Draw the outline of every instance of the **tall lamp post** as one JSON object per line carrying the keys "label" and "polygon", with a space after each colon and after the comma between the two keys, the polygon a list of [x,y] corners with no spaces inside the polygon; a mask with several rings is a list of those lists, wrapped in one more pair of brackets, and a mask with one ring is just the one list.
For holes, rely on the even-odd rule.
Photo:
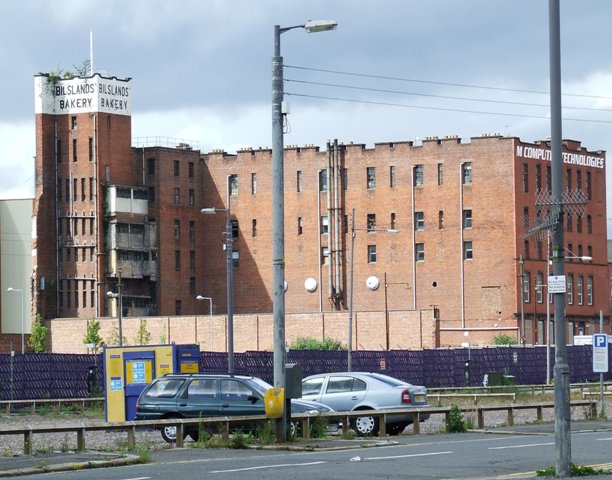
{"label": "tall lamp post", "polygon": [[12,293],[19,293],[21,297],[20,299],[21,301],[21,353],[24,354],[25,352],[25,330],[24,307],[24,295],[22,289],[18,289],[11,287],[7,288],[7,292]]}
{"label": "tall lamp post", "polygon": [[233,302],[233,245],[231,215],[230,193],[230,181],[231,177],[229,174],[226,180],[226,208],[219,208],[213,207],[201,209],[201,214],[215,214],[219,212],[226,212],[225,238],[226,264],[227,304],[227,346],[228,374],[234,374],[234,353]]}
{"label": "tall lamp post", "polygon": [[[293,29],[301,28],[311,33],[336,29],[336,21],[309,21],[304,24],[287,27],[274,26],[274,55],[272,59],[272,191],[273,254],[272,258],[273,268],[273,311],[274,333],[274,367],[273,371],[275,388],[285,388],[285,326],[284,271],[284,171],[283,158],[284,150],[283,127],[283,115],[282,106],[284,94],[283,75],[283,59],[281,55],[281,34]],[[280,440],[284,440],[286,436],[286,420],[283,415],[277,424],[277,434]]]}
{"label": "tall lamp post", "polygon": [[119,300],[118,301],[118,328],[119,342],[119,346],[123,346],[122,322],[123,318],[122,292],[121,271],[119,268],[118,275],[117,292],[107,291],[107,297]]}
{"label": "tall lamp post", "polygon": [[[209,349],[212,350],[213,346],[213,333],[212,312],[212,298],[210,297],[205,297],[201,295],[197,295],[196,300],[200,301],[207,300],[209,304],[209,315],[210,337],[210,345]],[[196,336],[197,334],[197,325],[196,327]]]}
{"label": "tall lamp post", "polygon": [[[353,320],[353,308],[354,274],[354,255],[355,235],[356,231],[361,230],[371,232],[384,232],[394,234],[399,233],[399,230],[394,229],[356,228],[355,225],[355,210],[353,207],[351,218],[351,253],[350,257],[349,304],[348,334],[347,355],[347,370],[352,372],[352,350],[353,332],[352,328]],[[386,288],[386,277],[385,279],[385,290]]]}

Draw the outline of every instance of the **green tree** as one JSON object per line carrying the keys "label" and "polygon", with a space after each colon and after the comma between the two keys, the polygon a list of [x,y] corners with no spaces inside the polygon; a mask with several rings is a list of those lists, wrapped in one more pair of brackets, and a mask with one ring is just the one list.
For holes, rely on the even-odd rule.
{"label": "green tree", "polygon": [[295,350],[345,350],[344,345],[340,342],[336,340],[328,338],[321,339],[317,339],[312,337],[296,337],[293,341],[289,348]]}
{"label": "green tree", "polygon": [[149,345],[151,338],[151,334],[147,328],[147,323],[144,319],[140,321],[139,329],[136,334],[135,341],[135,345]]}
{"label": "green tree", "polygon": [[506,334],[498,334],[500,335],[496,335],[493,339],[493,345],[500,346],[504,346],[515,345],[518,343],[516,339],[516,338]]}
{"label": "green tree", "polygon": [[41,315],[37,315],[35,320],[32,325],[30,337],[28,341],[28,345],[32,348],[33,352],[40,353],[46,352],[46,339],[48,332],[48,328],[43,323]]}
{"label": "green tree", "polygon": [[95,319],[92,319],[87,322],[87,327],[85,335],[83,338],[83,344],[89,344],[94,345],[93,350],[94,352],[104,344],[102,337],[100,335],[100,331],[101,325],[99,320]]}

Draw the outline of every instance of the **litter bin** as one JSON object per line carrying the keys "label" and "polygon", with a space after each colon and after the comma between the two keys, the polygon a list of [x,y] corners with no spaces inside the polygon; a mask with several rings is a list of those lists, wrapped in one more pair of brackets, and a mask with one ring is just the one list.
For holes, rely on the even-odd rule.
{"label": "litter bin", "polygon": [[269,388],[264,395],[265,411],[267,418],[281,418],[283,414],[285,396],[283,388]]}

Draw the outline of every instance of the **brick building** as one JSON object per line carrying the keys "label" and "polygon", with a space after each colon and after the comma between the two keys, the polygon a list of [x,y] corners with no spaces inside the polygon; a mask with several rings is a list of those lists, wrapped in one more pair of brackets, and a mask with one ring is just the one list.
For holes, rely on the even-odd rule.
{"label": "brick building", "polygon": [[[501,332],[530,343],[545,343],[547,253],[541,235],[525,236],[546,219],[545,199],[550,187],[550,149],[546,142],[525,143],[516,138],[485,134],[466,142],[456,137],[428,138],[416,146],[413,142],[379,143],[370,149],[361,144],[329,143],[324,151],[314,145],[285,148],[285,241],[287,314],[346,312],[352,297],[354,312],[384,312],[386,334],[380,348],[395,348],[389,330],[389,318],[397,319],[401,312],[434,310],[438,319],[437,345],[459,345],[468,339],[471,344],[488,343]],[[124,316],[209,314],[209,304],[195,300],[198,295],[211,299],[214,314],[226,312],[225,214],[201,216],[201,208],[229,209],[232,225],[235,314],[269,313],[272,309],[272,165],[270,149],[243,149],[232,155],[220,150],[202,154],[192,145],[157,141],[131,146],[130,82],[98,76],[62,80],[41,74],[36,77],[36,163],[34,309],[46,318],[91,318],[117,314],[117,300],[106,295],[121,285]],[[566,268],[568,282],[567,315],[573,333],[591,333],[601,311],[609,318],[604,152],[591,152],[575,141],[564,142],[564,186],[588,202],[580,215],[565,217],[567,257],[591,256],[593,261],[567,260]]]}

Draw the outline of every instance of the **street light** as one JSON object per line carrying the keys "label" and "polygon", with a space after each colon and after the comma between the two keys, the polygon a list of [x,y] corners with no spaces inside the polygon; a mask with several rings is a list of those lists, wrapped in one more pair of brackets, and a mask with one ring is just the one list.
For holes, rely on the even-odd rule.
{"label": "street light", "polygon": [[[219,212],[226,212],[225,240],[226,260],[226,278],[227,310],[227,336],[228,374],[234,374],[234,352],[233,317],[233,246],[230,198],[230,182],[231,176],[228,175],[226,181],[226,208],[201,208],[201,214],[215,214]],[[210,310],[212,314],[212,299]]]}
{"label": "street light", "polygon": [[[209,304],[209,314],[210,336],[210,349],[212,352],[213,344],[213,333],[212,312],[212,298],[210,297],[205,297],[201,295],[197,295],[196,300],[200,301],[207,300]],[[197,324],[196,326],[196,341],[197,339]]]}
{"label": "street light", "polygon": [[108,291],[106,295],[109,298],[118,299],[118,328],[119,342],[119,346],[123,346],[123,339],[122,328],[123,314],[122,289],[121,274],[121,270],[119,270],[118,275],[117,292]]}
{"label": "street light", "polygon": [[[284,271],[284,170],[283,159],[284,149],[283,126],[283,111],[282,107],[284,94],[283,75],[283,61],[280,42],[281,34],[293,29],[302,28],[311,33],[336,29],[336,21],[310,21],[303,24],[287,27],[274,26],[274,53],[272,61],[272,196],[273,250],[272,254],[273,274],[273,311],[274,333],[274,367],[273,371],[275,388],[285,388],[285,326]],[[280,440],[284,440],[286,436],[286,419],[283,415],[277,424],[277,432]]]}
{"label": "street light", "polygon": [[18,289],[11,287],[7,288],[7,292],[14,293],[19,293],[21,296],[21,353],[24,354],[25,352],[25,330],[24,307],[24,297],[22,289]]}
{"label": "street light", "polygon": [[350,290],[349,295],[349,308],[348,331],[347,358],[347,370],[352,372],[352,340],[353,308],[354,274],[354,254],[355,232],[358,230],[373,232],[385,232],[393,234],[399,233],[399,230],[393,229],[389,229],[355,228],[355,208],[352,209],[351,226],[351,245],[350,268],[350,275],[349,286]]}

